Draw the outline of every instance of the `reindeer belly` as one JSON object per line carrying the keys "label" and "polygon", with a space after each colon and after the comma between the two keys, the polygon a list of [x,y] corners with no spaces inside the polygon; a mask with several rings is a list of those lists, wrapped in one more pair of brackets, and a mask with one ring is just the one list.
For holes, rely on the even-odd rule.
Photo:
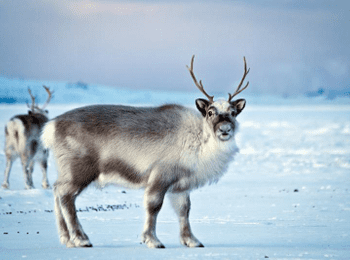
{"label": "reindeer belly", "polygon": [[102,187],[109,184],[119,185],[128,188],[134,188],[136,189],[144,187],[147,182],[148,174],[147,174],[134,164],[118,157],[111,157],[106,160],[102,160],[100,163],[100,173],[97,180],[98,184]]}
{"label": "reindeer belly", "polygon": [[125,188],[136,189],[144,188],[145,184],[136,179],[131,181],[131,180],[124,177],[122,173],[117,172],[103,173],[104,172],[100,173],[98,179],[96,180],[96,184],[100,187],[104,187],[108,185],[115,185],[125,187]]}

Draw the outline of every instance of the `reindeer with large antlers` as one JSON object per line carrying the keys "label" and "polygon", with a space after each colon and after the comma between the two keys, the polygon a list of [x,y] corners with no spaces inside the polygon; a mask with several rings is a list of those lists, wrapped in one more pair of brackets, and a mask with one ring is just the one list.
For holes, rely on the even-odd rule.
{"label": "reindeer with large antlers", "polygon": [[167,195],[178,217],[180,226],[180,242],[189,247],[203,247],[203,245],[192,233],[189,222],[190,202],[190,192],[198,187],[215,182],[224,174],[238,149],[234,138],[238,125],[236,118],[245,106],[245,99],[232,101],[232,98],[242,91],[241,86],[248,72],[245,65],[245,72],[242,80],[236,91],[226,100],[215,100],[206,93],[201,81],[198,83],[193,72],[193,57],[189,71],[196,85],[208,99],[196,99],[196,105],[201,114],[194,110],[174,104],[157,107],[134,107],[115,105],[97,105],[78,108],[67,112],[55,118],[45,125],[42,136],[42,140],[47,148],[51,148],[56,159],[59,174],[54,187],[55,211],[60,241],[68,247],[88,247],[92,246],[77,217],[75,205],[76,198],[89,184],[94,183],[102,187],[109,184],[123,185],[128,188],[144,188],[144,205],[146,212],[146,219],[141,240],[151,248],[165,248],[156,235],[156,226],[157,216],[162,206],[164,197]]}
{"label": "reindeer with large antlers", "polygon": [[32,101],[31,105],[27,104],[30,109],[27,114],[13,116],[5,127],[5,144],[6,166],[2,187],[6,189],[9,188],[9,177],[13,162],[16,158],[20,157],[24,174],[25,186],[26,189],[30,189],[34,188],[32,176],[35,161],[39,162],[43,174],[42,187],[45,189],[51,188],[50,187],[47,177],[47,166],[48,150],[44,148],[40,139],[41,131],[44,125],[48,120],[48,111],[45,109],[52,97],[53,92],[48,87],[44,86],[45,89],[48,94],[47,100],[41,108],[35,104],[35,98],[32,94],[31,90],[28,88],[29,93]]}

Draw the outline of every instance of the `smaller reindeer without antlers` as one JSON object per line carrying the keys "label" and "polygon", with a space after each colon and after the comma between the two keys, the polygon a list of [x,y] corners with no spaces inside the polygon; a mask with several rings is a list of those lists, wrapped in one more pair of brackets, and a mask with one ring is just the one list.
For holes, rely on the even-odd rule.
{"label": "smaller reindeer without antlers", "polygon": [[244,90],[248,85],[241,89],[242,84],[248,72],[245,61],[245,72],[240,84],[234,93],[229,95],[229,99],[214,101],[214,97],[206,93],[201,81],[197,82],[193,72],[194,55],[189,70],[196,85],[208,99],[196,99],[196,106],[200,112],[180,105],[170,104],[157,107],[135,107],[116,105],[99,105],[77,108],[55,118],[45,125],[42,135],[43,144],[52,150],[56,159],[58,171],[58,177],[54,187],[55,211],[60,241],[68,247],[88,247],[92,246],[78,219],[75,206],[76,197],[92,182],[102,187],[108,184],[116,184],[131,188],[143,188],[146,218],[141,240],[151,248],[165,248],[156,235],[156,226],[157,216],[162,206],[164,197],[168,196],[178,218],[180,226],[180,242],[189,247],[203,247],[203,245],[192,233],[189,220],[191,191],[206,184],[215,183],[224,174],[238,149],[234,137],[238,127],[236,119],[245,106],[245,99],[232,100],[233,97]]}
{"label": "smaller reindeer without antlers", "polygon": [[48,94],[47,100],[41,108],[35,104],[35,98],[32,94],[29,88],[28,89],[32,102],[31,106],[27,103],[29,109],[28,114],[18,115],[12,117],[5,127],[5,144],[6,166],[2,188],[9,189],[9,177],[12,165],[14,160],[20,157],[24,174],[25,186],[26,189],[30,189],[34,188],[32,176],[35,161],[39,162],[43,174],[42,187],[45,189],[51,188],[50,187],[47,177],[47,166],[48,150],[43,147],[40,137],[41,131],[44,125],[48,120],[48,111],[44,109],[49,103],[52,97],[53,92],[48,87],[44,86],[45,89]]}

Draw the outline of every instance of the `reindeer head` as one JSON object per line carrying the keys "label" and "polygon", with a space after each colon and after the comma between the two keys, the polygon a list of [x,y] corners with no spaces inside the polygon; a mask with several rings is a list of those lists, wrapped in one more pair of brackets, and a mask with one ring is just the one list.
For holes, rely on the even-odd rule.
{"label": "reindeer head", "polygon": [[49,88],[45,86],[43,86],[48,94],[48,97],[45,103],[41,108],[37,105],[35,103],[35,98],[32,94],[30,89],[28,86],[28,91],[31,97],[32,102],[31,106],[27,103],[28,108],[30,108],[31,109],[27,112],[30,114],[34,114],[37,113],[42,114],[46,116],[48,115],[48,110],[45,110],[46,107],[49,103],[52,97],[53,91],[51,92]]}
{"label": "reindeer head", "polygon": [[234,97],[248,87],[249,81],[242,90],[241,87],[247,74],[249,73],[249,69],[247,69],[246,61],[244,57],[244,74],[237,88],[233,94],[229,94],[228,100],[224,100],[220,99],[214,102],[214,97],[207,94],[202,84],[201,79],[198,84],[195,76],[193,70],[194,54],[191,61],[191,67],[187,67],[196,85],[199,89],[208,99],[197,99],[196,102],[197,109],[199,110],[212,130],[215,136],[221,141],[227,141],[231,139],[234,135],[235,130],[237,125],[236,118],[244,108],[246,103],[245,99],[240,99],[232,101],[233,96]]}

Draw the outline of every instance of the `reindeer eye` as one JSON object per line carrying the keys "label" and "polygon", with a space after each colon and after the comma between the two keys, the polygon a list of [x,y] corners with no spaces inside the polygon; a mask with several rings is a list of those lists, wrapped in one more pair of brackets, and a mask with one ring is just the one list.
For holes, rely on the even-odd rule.
{"label": "reindeer eye", "polygon": [[233,110],[231,113],[232,118],[233,117],[235,116],[235,112]]}
{"label": "reindeer eye", "polygon": [[210,112],[209,110],[208,115],[210,118],[213,114],[213,112],[211,111]]}

